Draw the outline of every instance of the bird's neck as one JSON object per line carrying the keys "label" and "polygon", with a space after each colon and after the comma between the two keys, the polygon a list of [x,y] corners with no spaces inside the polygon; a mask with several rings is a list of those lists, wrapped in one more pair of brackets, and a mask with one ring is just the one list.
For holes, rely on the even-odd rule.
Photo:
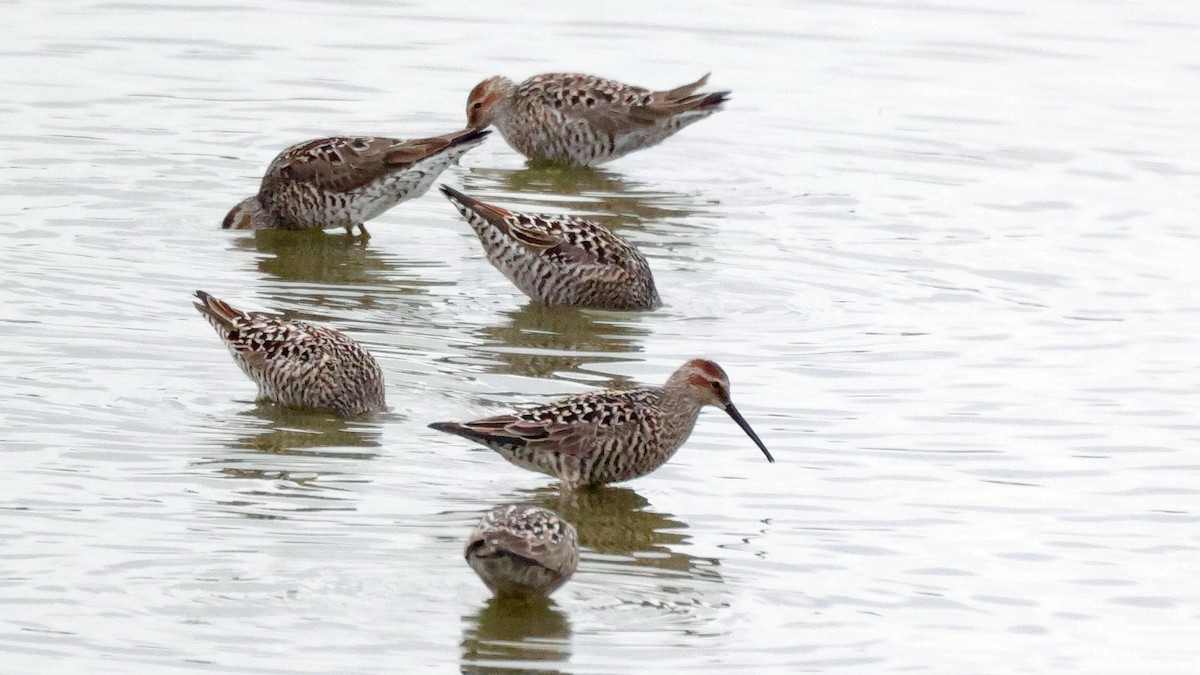
{"label": "bird's neck", "polygon": [[676,448],[684,442],[689,437],[703,405],[693,397],[688,395],[686,391],[675,387],[665,386],[659,391],[660,399],[657,405],[663,439]]}

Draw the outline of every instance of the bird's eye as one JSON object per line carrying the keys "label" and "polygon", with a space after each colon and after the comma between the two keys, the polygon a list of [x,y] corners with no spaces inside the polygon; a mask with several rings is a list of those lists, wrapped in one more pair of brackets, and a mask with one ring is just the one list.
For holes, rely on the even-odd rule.
{"label": "bird's eye", "polygon": [[482,106],[482,102],[476,102],[472,105],[472,109],[476,110],[481,108]]}

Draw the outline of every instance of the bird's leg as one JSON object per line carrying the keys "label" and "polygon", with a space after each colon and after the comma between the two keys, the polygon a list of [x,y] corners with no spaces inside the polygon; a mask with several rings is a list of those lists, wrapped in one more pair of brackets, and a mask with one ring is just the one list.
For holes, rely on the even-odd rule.
{"label": "bird's leg", "polygon": [[357,238],[355,231],[356,227],[361,233],[361,238],[364,242],[370,238],[370,235],[367,231],[363,223],[352,222],[344,226],[347,234],[353,238]]}

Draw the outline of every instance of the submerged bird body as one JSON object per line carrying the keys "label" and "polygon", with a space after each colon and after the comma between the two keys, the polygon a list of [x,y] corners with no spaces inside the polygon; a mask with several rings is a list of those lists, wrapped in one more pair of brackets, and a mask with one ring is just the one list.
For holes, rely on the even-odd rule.
{"label": "submerged bird body", "polygon": [[465,437],[493,449],[510,462],[523,468],[557,477],[569,488],[627,481],[648,474],[666,463],[689,437],[702,407],[709,404],[722,408],[738,423],[772,462],[772,456],[730,401],[728,378],[716,363],[696,358],[677,369],[662,387],[623,391],[603,390],[574,396],[520,412],[466,423],[434,423],[431,428]]}
{"label": "submerged bird body", "polygon": [[468,563],[497,597],[526,599],[548,596],[565,583],[575,572],[579,557],[577,534],[575,528],[552,511],[534,506],[507,505],[494,508],[482,518],[468,539],[464,553]]}
{"label": "submerged bird body", "polygon": [[241,311],[202,291],[197,291],[195,306],[217,331],[240,367],[259,387],[259,397],[284,406],[336,413],[344,417],[352,417],[362,413],[386,411],[383,375],[377,363],[368,351],[358,343],[336,330],[307,323]]}
{"label": "submerged bird body", "polygon": [[319,229],[342,227],[351,233],[356,226],[366,235],[365,223],[401,202],[424,194],[445,168],[483,140],[489,132],[468,129],[443,136],[408,141],[376,137],[334,137],[313,140],[287,148],[269,166],[257,194],[242,201],[226,215],[222,227],[228,229]]}
{"label": "submerged bird body", "polygon": [[687,126],[720,110],[730,91],[696,93],[707,82],[708,76],[668,91],[653,91],[612,80],[576,73],[549,73],[532,77],[518,85],[508,78],[497,76],[481,82],[469,94],[467,106],[468,125],[479,129],[493,123],[511,147],[532,160],[584,166],[595,166],[660,142]]}
{"label": "submerged bird body", "polygon": [[661,303],[648,263],[642,254],[629,242],[597,223],[573,216],[546,216],[513,212],[478,201],[458,191],[443,185],[441,189],[476,232],[491,263],[532,299],[548,304],[620,310],[640,310],[657,308]]}

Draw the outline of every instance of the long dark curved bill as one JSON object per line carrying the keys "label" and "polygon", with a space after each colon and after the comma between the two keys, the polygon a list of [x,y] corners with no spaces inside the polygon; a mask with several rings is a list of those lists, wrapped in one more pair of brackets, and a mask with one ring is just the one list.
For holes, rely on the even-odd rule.
{"label": "long dark curved bill", "polygon": [[732,403],[727,403],[724,409],[729,415],[756,444],[762,451],[770,463],[774,463],[775,461],[770,453],[763,443],[752,429],[746,420],[740,414]]}

